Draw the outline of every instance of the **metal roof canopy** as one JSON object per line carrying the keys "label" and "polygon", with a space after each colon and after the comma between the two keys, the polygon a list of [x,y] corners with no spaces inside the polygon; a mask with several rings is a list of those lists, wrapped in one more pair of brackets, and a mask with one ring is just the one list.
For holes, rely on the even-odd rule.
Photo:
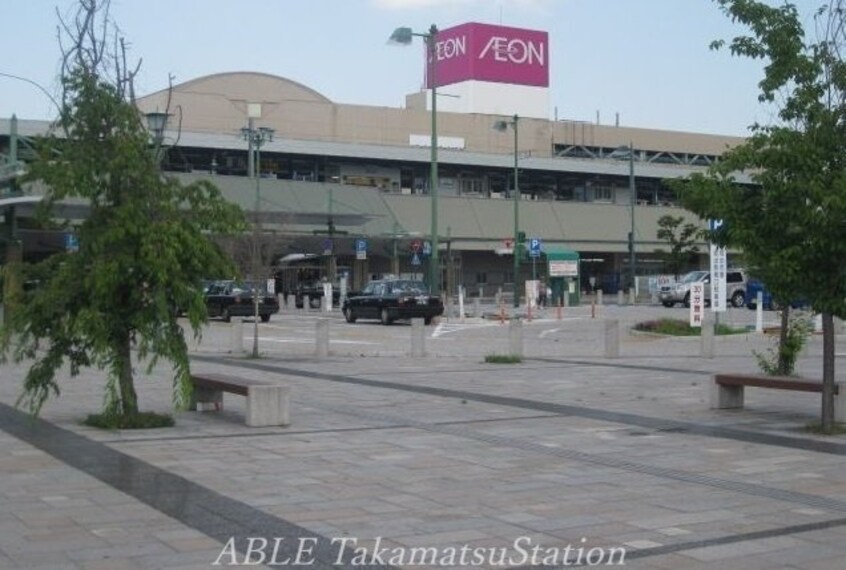
{"label": "metal roof canopy", "polygon": [[548,260],[554,261],[563,260],[573,260],[578,261],[580,260],[580,256],[578,252],[567,248],[551,247],[553,248],[545,248],[544,253]]}

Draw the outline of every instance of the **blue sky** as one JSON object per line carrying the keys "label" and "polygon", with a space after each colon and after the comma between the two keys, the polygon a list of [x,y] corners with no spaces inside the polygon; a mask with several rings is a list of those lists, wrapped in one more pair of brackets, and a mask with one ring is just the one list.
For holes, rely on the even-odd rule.
{"label": "blue sky", "polygon": [[[131,56],[144,60],[135,87],[140,95],[164,88],[171,73],[177,83],[212,73],[248,70],[275,74],[303,83],[338,103],[403,107],[405,95],[421,88],[423,73],[422,43],[403,48],[385,43],[394,28],[404,25],[423,32],[434,22],[440,29],[471,21],[546,30],[550,38],[551,118],[583,120],[612,124],[619,112],[621,125],[626,126],[737,135],[744,135],[753,121],[768,122],[771,113],[757,104],[757,84],[761,76],[761,64],[708,50],[713,39],[729,39],[742,31],[728,20],[711,0],[161,0],[112,0],[112,16],[132,48]],[[26,77],[55,93],[60,52],[56,37],[57,13],[73,14],[74,0],[4,0],[5,29],[0,36],[0,72]],[[0,76],[0,117],[53,118],[55,111],[46,96],[30,84]],[[798,0],[802,14],[810,14],[823,0]]]}

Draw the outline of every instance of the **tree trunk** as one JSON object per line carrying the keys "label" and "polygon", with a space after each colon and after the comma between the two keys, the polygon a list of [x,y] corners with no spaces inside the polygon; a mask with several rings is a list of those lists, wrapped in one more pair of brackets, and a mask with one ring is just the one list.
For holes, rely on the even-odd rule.
{"label": "tree trunk", "polygon": [[821,429],[823,433],[829,434],[833,433],[834,422],[835,346],[833,314],[829,312],[822,312],[823,340],[823,376],[822,409]]}
{"label": "tree trunk", "polygon": [[779,337],[777,369],[777,374],[784,376],[788,375],[792,373],[791,366],[786,350],[788,335],[790,311],[789,304],[784,306],[781,313],[780,333]]}
{"label": "tree trunk", "polygon": [[137,395],[134,386],[131,358],[131,342],[130,335],[127,330],[119,341],[119,357],[121,362],[119,380],[119,384],[121,400],[121,411],[123,415],[137,414],[138,410],[137,399]]}

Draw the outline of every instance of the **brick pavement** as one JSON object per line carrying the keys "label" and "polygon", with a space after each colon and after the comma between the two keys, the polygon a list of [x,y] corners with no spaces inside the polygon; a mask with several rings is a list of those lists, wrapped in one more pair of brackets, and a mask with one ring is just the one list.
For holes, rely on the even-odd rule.
{"label": "brick pavement", "polygon": [[[364,357],[343,349],[321,362],[286,343],[263,342],[266,357],[256,361],[226,355],[207,344],[195,354],[194,368],[269,379],[292,386],[292,425],[287,428],[246,428],[241,397],[228,397],[222,413],[179,412],[175,429],[105,432],[80,426],[78,421],[101,403],[102,375],[93,371],[63,382],[62,397],[45,405],[43,431],[27,427],[11,409],[25,368],[8,364],[0,367],[0,495],[0,568],[207,568],[221,553],[227,536],[314,537],[324,548],[333,537],[357,537],[360,545],[390,547],[511,548],[519,537],[545,548],[625,547],[630,568],[840,568],[846,549],[846,438],[811,436],[800,428],[817,416],[819,396],[758,390],[748,392],[746,411],[709,411],[706,392],[709,375],[717,370],[754,370],[749,350],[767,346],[757,334],[718,342],[719,358],[699,358],[695,341],[624,337],[620,359],[600,359],[587,327],[541,334],[561,326],[541,323],[529,331],[538,342],[533,358],[515,366],[485,365],[479,357],[503,333],[496,326],[449,333],[429,344],[437,356],[416,360],[403,355],[407,327],[387,327],[386,350],[369,344]],[[169,411],[170,383],[167,369],[161,366],[137,384],[144,409]],[[818,374],[820,342],[813,340],[799,369],[810,376]],[[287,334],[290,323],[280,319],[279,329],[265,328],[262,335]],[[372,327],[367,334],[383,334],[385,327]],[[225,335],[218,323],[208,333]]]}

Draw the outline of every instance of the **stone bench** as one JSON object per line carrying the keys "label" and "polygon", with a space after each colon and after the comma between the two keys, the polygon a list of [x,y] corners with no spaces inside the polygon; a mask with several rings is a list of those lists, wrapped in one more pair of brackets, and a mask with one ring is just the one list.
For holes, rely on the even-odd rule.
{"label": "stone bench", "polygon": [[[806,392],[822,393],[822,383],[792,377],[743,374],[716,374],[711,388],[710,407],[714,409],[735,409],[744,407],[744,387],[754,387]],[[846,422],[846,390],[842,390],[840,384],[835,383],[834,388],[835,399],[834,406],[834,419],[838,422]]]}
{"label": "stone bench", "polygon": [[191,374],[193,386],[191,408],[200,411],[221,410],[223,406],[223,392],[246,396],[246,425],[251,427],[274,426],[285,426],[290,424],[289,406],[290,389],[284,386],[259,380],[214,373]]}

